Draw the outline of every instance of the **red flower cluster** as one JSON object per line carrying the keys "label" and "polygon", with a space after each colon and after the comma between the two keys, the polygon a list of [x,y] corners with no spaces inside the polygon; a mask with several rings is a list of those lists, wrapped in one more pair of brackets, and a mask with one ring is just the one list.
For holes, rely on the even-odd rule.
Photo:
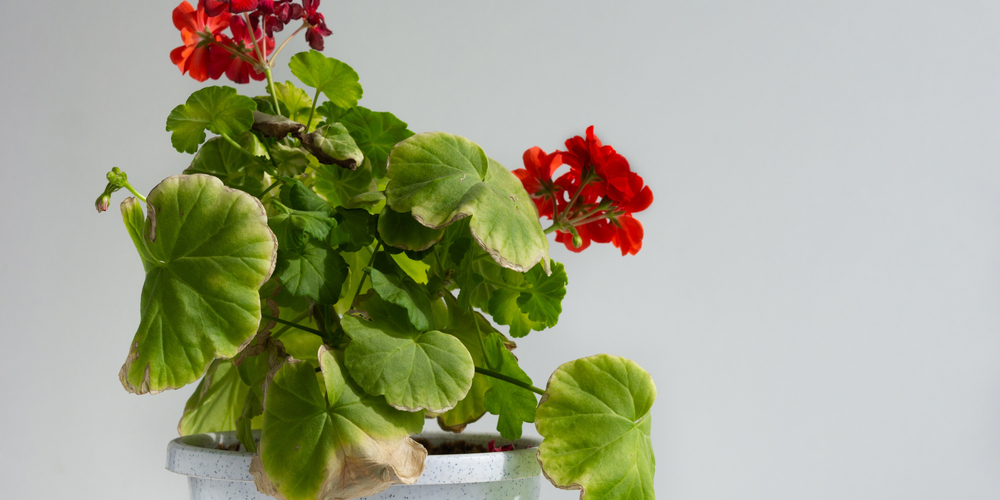
{"label": "red flower cluster", "polygon": [[[576,136],[566,141],[566,151],[556,151],[548,155],[537,146],[524,152],[525,168],[514,171],[535,203],[540,215],[555,221],[556,241],[565,244],[568,249],[578,253],[590,246],[591,242],[612,243],[622,251],[622,255],[635,254],[641,249],[644,228],[632,215],[649,207],[653,200],[652,192],[639,175],[631,171],[628,161],[610,146],[603,145],[594,133],[592,125],[586,132],[586,138]],[[570,170],[553,181],[553,175],[561,165],[568,165]]]}
{"label": "red flower cluster", "polygon": [[515,449],[513,444],[504,445],[499,447],[495,446],[496,440],[490,440],[488,443],[488,452],[500,452],[511,451]]}
{"label": "red flower cluster", "polygon": [[[321,0],[303,0],[301,5],[288,0],[199,0],[197,10],[184,0],[173,12],[174,25],[180,30],[183,45],[171,51],[171,60],[181,71],[200,81],[219,78],[224,74],[235,83],[247,83],[251,80],[263,80],[266,76],[263,70],[269,66],[268,56],[275,47],[274,33],[283,30],[286,24],[294,20],[303,20],[303,26],[297,30],[306,29],[306,38],[312,48],[322,50],[324,46],[324,38],[332,33],[326,26],[324,16],[316,11]],[[228,27],[231,31],[231,37],[223,33]]]}

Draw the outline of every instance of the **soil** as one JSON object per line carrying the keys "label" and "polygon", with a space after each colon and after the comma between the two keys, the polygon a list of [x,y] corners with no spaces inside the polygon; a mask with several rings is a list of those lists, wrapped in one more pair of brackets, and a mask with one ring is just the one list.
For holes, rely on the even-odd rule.
{"label": "soil", "polygon": [[[427,449],[429,455],[447,455],[456,454],[485,453],[489,451],[487,446],[479,443],[471,443],[464,441],[447,441],[436,444],[422,438],[414,439]],[[245,451],[239,442],[227,446],[221,443],[216,446],[216,449],[227,451]]]}
{"label": "soil", "polygon": [[475,443],[471,443],[464,441],[447,441],[437,444],[433,444],[428,440],[421,438],[414,439],[427,449],[429,455],[445,455],[456,454],[479,453],[484,453],[488,451],[487,446],[482,444]]}

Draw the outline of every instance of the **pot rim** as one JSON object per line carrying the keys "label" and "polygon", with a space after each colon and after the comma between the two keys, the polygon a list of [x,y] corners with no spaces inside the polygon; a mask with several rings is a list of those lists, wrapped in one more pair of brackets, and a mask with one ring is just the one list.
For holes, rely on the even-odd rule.
{"label": "pot rim", "polygon": [[[511,451],[428,456],[425,463],[425,469],[414,485],[462,484],[524,479],[540,476],[541,470],[537,457],[537,448],[541,442],[541,438],[525,437],[515,441],[508,441],[497,435],[482,433],[465,433],[425,432],[411,437],[427,439],[433,443],[462,440],[485,445],[488,441],[495,440],[498,446],[514,444],[516,449]],[[253,482],[249,469],[252,452],[214,449],[218,444],[229,445],[238,442],[234,431],[183,436],[170,441],[167,448],[166,469],[174,473],[206,479]]]}

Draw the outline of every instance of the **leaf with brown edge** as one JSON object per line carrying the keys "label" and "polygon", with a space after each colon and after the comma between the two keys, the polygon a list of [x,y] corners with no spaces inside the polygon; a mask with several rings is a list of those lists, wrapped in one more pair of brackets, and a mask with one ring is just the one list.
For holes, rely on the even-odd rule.
{"label": "leaf with brown edge", "polygon": [[398,212],[410,212],[415,220],[430,228],[441,228],[467,217],[472,237],[500,266],[525,273],[541,260],[544,271],[549,272],[548,242],[539,222],[537,210],[517,177],[499,163],[489,158],[481,147],[466,138],[441,132],[417,134],[395,145],[389,155],[387,173],[389,180],[385,190],[388,206]]}
{"label": "leaf with brown edge", "polygon": [[310,363],[289,362],[273,372],[266,389],[263,430],[259,448],[252,460],[250,470],[259,491],[283,500],[348,499],[373,495],[395,484],[413,484],[423,471],[427,450],[407,436],[422,430],[423,414],[404,412],[391,408],[382,397],[368,395],[353,381],[344,366],[341,353],[324,347],[317,353],[322,375],[318,377]]}
{"label": "leaf with brown edge", "polygon": [[127,391],[139,394],[159,392],[184,386],[200,378],[214,358],[232,358],[255,336],[261,319],[259,288],[274,270],[277,245],[275,237],[268,227],[265,211],[259,200],[241,191],[229,188],[215,177],[197,174],[175,176],[165,179],[151,191],[147,199],[147,217],[143,224],[141,241],[153,264],[147,272],[140,303],[140,322],[119,377]]}

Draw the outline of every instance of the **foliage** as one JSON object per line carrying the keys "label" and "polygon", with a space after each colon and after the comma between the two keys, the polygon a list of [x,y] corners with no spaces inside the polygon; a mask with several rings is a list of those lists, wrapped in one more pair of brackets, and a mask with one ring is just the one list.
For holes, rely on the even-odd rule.
{"label": "foliage", "polygon": [[[408,437],[422,429],[425,416],[436,416],[442,428],[456,433],[488,412],[498,416],[498,432],[506,439],[519,439],[525,423],[534,423],[545,440],[538,452],[546,474],[558,487],[583,488],[587,497],[651,500],[654,461],[649,439],[649,411],[656,393],[648,374],[630,361],[605,354],[561,365],[542,392],[519,365],[511,339],[556,326],[569,281],[563,264],[550,260],[547,232],[577,251],[594,241],[615,243],[627,255],[639,250],[642,228],[632,216],[650,204],[652,194],[617,151],[601,144],[592,131],[567,141],[567,150],[546,154],[536,147],[524,153],[525,168],[510,172],[470,139],[442,132],[414,134],[397,116],[357,105],[364,93],[357,73],[346,63],[310,50],[293,56],[289,65],[299,82],[272,82],[271,71],[277,53],[274,32],[299,19],[312,48],[321,49],[328,32],[316,1],[234,2],[210,0],[193,7],[184,1],[173,14],[184,44],[170,55],[181,70],[200,81],[226,76],[237,83],[268,78],[267,95],[247,97],[230,87],[212,86],[197,91],[168,115],[167,126],[175,149],[193,155],[183,174],[167,178],[143,197],[116,167],[95,207],[107,211],[112,193],[125,188],[134,194],[121,203],[122,216],[146,275],[140,298],[140,320],[119,378],[131,393],[153,393],[199,383],[184,409],[178,429],[181,434],[233,430],[253,456],[251,471],[259,491],[287,500],[366,497],[397,483],[413,483],[422,472],[427,450]],[[564,164],[571,170],[553,181],[553,172]],[[543,230],[539,216],[553,219],[553,226]]]}

